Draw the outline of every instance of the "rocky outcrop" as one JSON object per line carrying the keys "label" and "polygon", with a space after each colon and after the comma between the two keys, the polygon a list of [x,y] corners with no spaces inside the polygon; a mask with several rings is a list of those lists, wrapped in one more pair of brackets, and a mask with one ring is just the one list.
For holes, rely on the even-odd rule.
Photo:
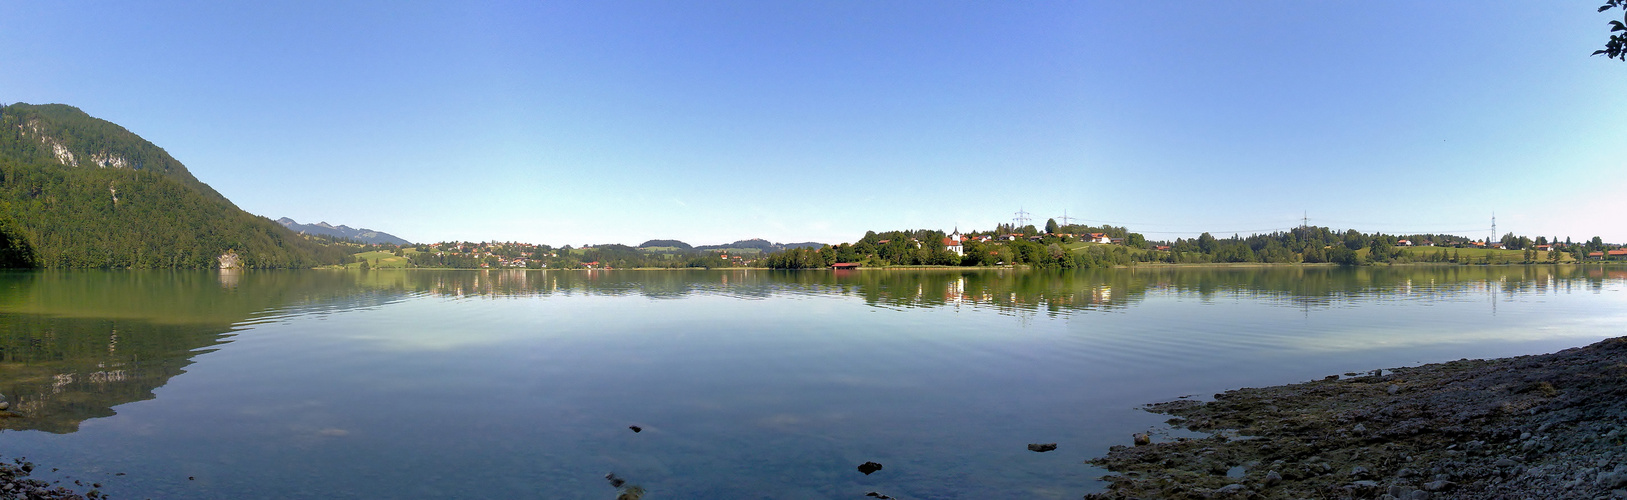
{"label": "rocky outcrop", "polygon": [[1213,402],[1179,401],[1149,405],[1151,411],[1173,415],[1170,425],[1214,434],[1204,439],[1179,439],[1142,446],[1116,446],[1092,463],[1114,471],[1108,490],[1091,498],[1594,498],[1627,495],[1627,467],[1627,340],[1626,336],[1551,354],[1491,360],[1465,360],[1268,388],[1232,390],[1216,396]]}

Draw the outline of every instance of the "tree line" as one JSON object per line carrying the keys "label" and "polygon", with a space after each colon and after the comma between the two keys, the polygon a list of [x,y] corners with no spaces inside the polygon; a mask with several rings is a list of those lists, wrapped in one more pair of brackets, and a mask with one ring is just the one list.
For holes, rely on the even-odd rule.
{"label": "tree line", "polygon": [[[1024,265],[1045,269],[1080,269],[1128,265],[1135,262],[1190,263],[1333,263],[1347,266],[1411,262],[1490,263],[1527,262],[1560,262],[1566,253],[1579,262],[1589,252],[1614,248],[1599,237],[1573,245],[1569,239],[1542,255],[1535,246],[1557,244],[1558,238],[1505,235],[1501,241],[1508,250],[1524,250],[1518,257],[1471,252],[1466,258],[1460,248],[1473,248],[1471,238],[1439,234],[1393,235],[1307,226],[1264,234],[1218,238],[1206,232],[1195,238],[1153,243],[1123,227],[1061,226],[1049,221],[1045,233],[1032,226],[1001,225],[991,232],[974,232],[970,235],[1017,235],[1016,240],[979,242],[976,238],[962,243],[964,256],[948,251],[942,231],[926,230],[868,232],[858,242],[770,253],[760,260],[761,266],[782,269],[822,268],[838,263],[855,263],[867,266],[961,266]],[[1067,236],[1100,232],[1123,240],[1121,245],[1089,245],[1069,251],[1078,238]],[[1414,245],[1429,242],[1440,251],[1405,253],[1403,240]]]}

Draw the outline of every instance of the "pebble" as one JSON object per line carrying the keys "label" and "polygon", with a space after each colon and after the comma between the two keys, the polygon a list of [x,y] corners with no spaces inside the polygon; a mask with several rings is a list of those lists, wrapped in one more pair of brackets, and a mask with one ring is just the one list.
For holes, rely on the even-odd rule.
{"label": "pebble", "polygon": [[1397,394],[1400,390],[1400,386],[1393,384],[1387,387],[1386,392],[1391,395]]}
{"label": "pebble", "polygon": [[1424,484],[1424,490],[1431,492],[1437,492],[1446,491],[1454,485],[1451,481],[1443,480],[1436,480]]}
{"label": "pebble", "polygon": [[1277,484],[1282,481],[1282,476],[1278,472],[1274,471],[1269,471],[1266,475],[1264,479],[1264,484],[1267,486],[1272,486]]}
{"label": "pebble", "polygon": [[1225,495],[1229,495],[1241,493],[1245,491],[1246,487],[1241,484],[1234,483],[1219,488],[1215,490],[1215,494]]}
{"label": "pebble", "polygon": [[9,409],[9,402],[1,401],[0,402],[0,410],[5,410]]}
{"label": "pebble", "polygon": [[1353,477],[1360,478],[1368,477],[1370,473],[1369,469],[1363,466],[1355,466],[1351,471],[1350,475]]}
{"label": "pebble", "polygon": [[1495,467],[1504,468],[1513,467],[1519,464],[1515,461],[1508,458],[1501,458],[1494,463]]}

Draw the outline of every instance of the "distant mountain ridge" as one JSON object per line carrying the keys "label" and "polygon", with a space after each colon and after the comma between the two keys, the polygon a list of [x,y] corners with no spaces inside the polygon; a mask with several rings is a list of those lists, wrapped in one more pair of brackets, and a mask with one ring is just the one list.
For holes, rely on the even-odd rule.
{"label": "distant mountain ridge", "polygon": [[275,221],[293,231],[300,233],[329,236],[348,239],[364,243],[377,244],[408,245],[413,244],[402,238],[383,232],[365,228],[352,228],[345,225],[333,226],[324,221],[314,224],[301,224],[290,218],[284,217]]}

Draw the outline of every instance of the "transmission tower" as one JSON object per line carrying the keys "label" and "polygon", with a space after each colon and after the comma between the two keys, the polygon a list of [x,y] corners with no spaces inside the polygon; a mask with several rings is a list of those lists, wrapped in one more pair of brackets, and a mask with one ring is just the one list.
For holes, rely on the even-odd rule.
{"label": "transmission tower", "polygon": [[1301,229],[1308,228],[1308,211],[1302,212],[1302,222]]}
{"label": "transmission tower", "polygon": [[1063,215],[1057,218],[1063,226],[1072,225],[1071,221],[1078,219],[1067,216],[1067,210],[1065,210]]}
{"label": "transmission tower", "polygon": [[1487,248],[1490,248],[1493,241],[1497,236],[1496,222],[1495,211],[1492,215],[1491,236],[1486,242]]}
{"label": "transmission tower", "polygon": [[1015,229],[1020,229],[1029,225],[1031,221],[1031,214],[1020,208],[1018,212],[1015,212],[1013,220],[1015,225]]}

